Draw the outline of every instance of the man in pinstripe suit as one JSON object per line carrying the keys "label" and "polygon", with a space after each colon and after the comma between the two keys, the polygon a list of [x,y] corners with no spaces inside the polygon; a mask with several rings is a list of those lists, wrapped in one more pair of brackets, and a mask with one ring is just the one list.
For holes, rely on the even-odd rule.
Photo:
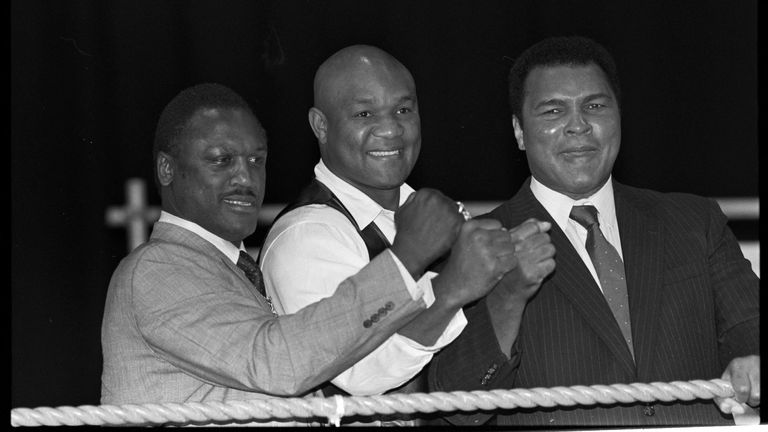
{"label": "man in pinstripe suit", "polygon": [[[623,185],[610,175],[620,146],[620,90],[615,65],[608,51],[593,41],[582,37],[549,38],[529,48],[517,60],[510,73],[510,94],[515,135],[519,148],[526,152],[532,176],[514,197],[487,215],[510,228],[529,218],[552,222],[551,239],[556,248],[556,269],[547,279],[521,290],[505,279],[484,299],[464,311],[469,323],[460,337],[435,357],[430,367],[430,387],[434,391],[546,387],[722,378],[731,381],[737,393],[735,399],[675,403],[631,404],[522,410],[489,414],[454,415],[448,418],[451,423],[555,426],[586,425],[733,424],[730,414],[745,410],[742,403],[759,408],[759,281],[741,251],[723,213],[714,201],[688,194],[655,192]],[[605,290],[586,249],[587,230],[569,217],[573,206],[594,206],[601,232],[623,260],[628,304],[618,305],[629,309],[628,331],[624,335],[604,295]]]}

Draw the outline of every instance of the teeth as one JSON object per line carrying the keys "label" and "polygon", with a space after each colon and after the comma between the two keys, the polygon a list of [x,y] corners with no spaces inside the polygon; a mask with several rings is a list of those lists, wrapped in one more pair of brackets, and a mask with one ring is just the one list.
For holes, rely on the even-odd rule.
{"label": "teeth", "polygon": [[225,202],[230,203],[235,205],[244,206],[252,206],[252,203],[248,202],[233,200],[225,199]]}
{"label": "teeth", "polygon": [[400,150],[392,150],[390,151],[370,151],[369,154],[380,157],[387,156],[392,156],[396,155],[400,153]]}

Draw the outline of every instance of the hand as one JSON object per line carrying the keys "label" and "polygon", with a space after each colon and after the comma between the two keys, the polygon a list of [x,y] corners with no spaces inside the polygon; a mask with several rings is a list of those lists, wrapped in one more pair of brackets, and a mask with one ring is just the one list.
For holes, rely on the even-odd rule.
{"label": "hand", "polygon": [[517,268],[507,273],[494,289],[493,296],[498,300],[509,302],[521,302],[525,304],[538,290],[544,278],[550,274],[555,268],[555,263],[554,259],[555,249],[547,232],[551,227],[551,223],[539,221],[535,219],[528,219],[517,227],[509,231],[511,239],[515,246],[515,252],[518,262]]}
{"label": "hand", "polygon": [[410,195],[400,208],[395,212],[395,221],[397,232],[391,249],[416,280],[421,276],[428,265],[447,252],[456,239],[460,228],[464,220],[458,212],[456,203],[437,190],[424,188]]}
{"label": "hand", "polygon": [[452,307],[458,308],[483,296],[508,272],[518,265],[515,255],[515,246],[508,231],[502,228],[501,223],[492,219],[472,219],[462,225],[458,238],[453,246],[445,266],[438,276],[433,279],[433,287],[435,291],[436,301],[440,301]]}
{"label": "hand", "polygon": [[730,362],[721,378],[726,381],[730,382],[735,392],[734,398],[715,398],[715,402],[723,413],[730,414],[744,414],[745,410],[741,404],[745,403],[752,407],[759,407],[760,403],[760,356],[756,355],[751,356],[735,358]]}
{"label": "hand", "polygon": [[518,335],[524,312],[528,302],[537,292],[544,278],[552,272],[555,266],[554,257],[555,249],[550,240],[549,236],[546,232],[551,228],[551,223],[529,219],[517,227],[509,231],[509,236],[515,247],[518,267],[507,273],[488,295],[486,299],[486,306],[489,312],[494,332],[502,352],[509,358],[512,346]]}

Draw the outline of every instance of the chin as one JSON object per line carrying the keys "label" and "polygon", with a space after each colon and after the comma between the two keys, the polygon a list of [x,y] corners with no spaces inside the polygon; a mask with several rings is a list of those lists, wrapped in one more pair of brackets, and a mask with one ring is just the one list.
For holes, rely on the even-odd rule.
{"label": "chin", "polygon": [[228,225],[226,232],[225,230],[226,236],[221,236],[229,241],[239,242],[251,235],[255,232],[256,228],[256,224],[243,225],[235,223],[232,223]]}

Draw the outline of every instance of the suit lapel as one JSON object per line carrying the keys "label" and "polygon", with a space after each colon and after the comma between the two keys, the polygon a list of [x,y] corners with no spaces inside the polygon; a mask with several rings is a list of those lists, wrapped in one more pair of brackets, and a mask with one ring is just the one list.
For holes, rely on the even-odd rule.
{"label": "suit lapel", "polygon": [[244,272],[223,253],[211,243],[193,232],[178,226],[169,223],[159,222],[154,225],[151,237],[161,241],[166,241],[181,244],[199,251],[221,263],[222,271],[231,272],[241,281],[243,286],[262,304],[267,308],[271,308],[264,297],[258,291],[253,284],[247,278]]}
{"label": "suit lapel", "polygon": [[616,357],[629,374],[635,376],[635,365],[620,329],[600,289],[567,237],[544,208],[536,199],[530,190],[529,182],[526,182],[514,198],[505,204],[503,211],[499,215],[509,229],[530,217],[551,222],[552,227],[549,233],[556,250],[555,260],[556,267],[553,273],[545,282],[541,289],[556,289],[569,301],[582,317]]}
{"label": "suit lapel", "polygon": [[659,314],[663,300],[663,267],[664,245],[661,236],[662,232],[659,220],[650,211],[647,207],[632,199],[632,194],[626,187],[614,181],[614,192],[617,218],[625,266],[634,346],[638,370],[638,376],[642,377],[654,360],[656,339],[659,332]]}

